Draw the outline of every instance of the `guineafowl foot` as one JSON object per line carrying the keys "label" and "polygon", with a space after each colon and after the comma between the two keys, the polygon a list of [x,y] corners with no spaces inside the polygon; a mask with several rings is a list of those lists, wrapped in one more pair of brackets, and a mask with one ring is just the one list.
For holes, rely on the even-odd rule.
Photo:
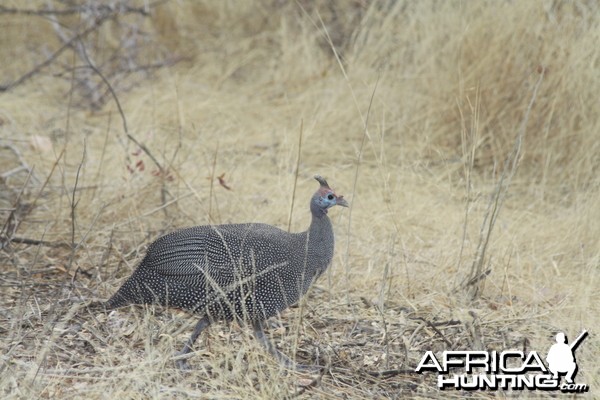
{"label": "guineafowl foot", "polygon": [[183,371],[187,371],[191,369],[187,362],[187,357],[183,357],[191,352],[194,344],[201,332],[205,329],[210,325],[210,321],[208,317],[203,317],[196,325],[192,334],[180,352],[176,353],[176,357],[181,357],[176,360],[176,365],[179,369]]}
{"label": "guineafowl foot", "polygon": [[257,339],[285,368],[298,371],[299,372],[313,373],[317,373],[321,371],[323,367],[316,365],[309,365],[299,364],[295,362],[288,357],[284,354],[277,350],[275,346],[270,342],[265,334],[261,322],[254,322],[253,325],[254,334]]}
{"label": "guineafowl foot", "polygon": [[187,361],[187,359],[179,359],[175,361],[177,368],[181,371],[190,371],[191,369]]}

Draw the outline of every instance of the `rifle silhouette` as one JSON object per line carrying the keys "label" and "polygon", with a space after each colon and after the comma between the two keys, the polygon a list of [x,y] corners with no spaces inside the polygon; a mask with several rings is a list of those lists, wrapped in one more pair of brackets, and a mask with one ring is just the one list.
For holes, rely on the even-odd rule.
{"label": "rifle silhouette", "polygon": [[587,330],[584,329],[580,335],[569,345],[571,350],[574,351],[577,346],[583,341],[588,334]]}

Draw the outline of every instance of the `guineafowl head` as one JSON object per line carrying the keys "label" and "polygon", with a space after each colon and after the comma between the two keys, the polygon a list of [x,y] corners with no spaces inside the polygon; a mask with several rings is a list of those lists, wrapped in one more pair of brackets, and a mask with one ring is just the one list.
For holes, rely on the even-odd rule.
{"label": "guineafowl head", "polygon": [[326,180],[318,175],[313,176],[320,184],[320,188],[316,191],[311,200],[310,206],[312,214],[318,217],[321,217],[327,214],[328,209],[336,205],[345,207],[349,206],[348,202],[341,195],[339,196],[330,188]]}

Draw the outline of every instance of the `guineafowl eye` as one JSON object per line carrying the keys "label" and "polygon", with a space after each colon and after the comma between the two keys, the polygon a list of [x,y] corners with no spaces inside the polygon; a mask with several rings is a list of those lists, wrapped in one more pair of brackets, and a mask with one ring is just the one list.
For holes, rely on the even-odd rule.
{"label": "guineafowl eye", "polygon": [[334,196],[333,194],[330,194],[326,197],[330,200],[333,200]]}

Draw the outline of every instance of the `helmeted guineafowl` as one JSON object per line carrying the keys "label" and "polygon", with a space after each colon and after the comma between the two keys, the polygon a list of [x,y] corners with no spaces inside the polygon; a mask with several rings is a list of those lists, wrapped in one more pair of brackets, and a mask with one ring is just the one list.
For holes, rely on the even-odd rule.
{"label": "helmeted guineafowl", "polygon": [[[299,367],[274,347],[263,333],[263,322],[297,302],[308,290],[312,282],[324,272],[332,260],[334,248],[334,237],[331,223],[327,215],[328,209],[336,205],[348,207],[347,200],[335,193],[321,176],[314,176],[321,186],[311,198],[310,206],[312,221],[307,231],[299,233],[289,233],[273,226],[257,223],[197,226],[176,231],[161,237],[150,245],[145,256],[137,268],[121,287],[106,303],[108,310],[131,304],[158,304],[184,309],[202,316],[189,340],[178,354],[183,355],[188,354],[197,338],[206,327],[216,320],[251,322],[256,338],[287,367]],[[187,367],[186,360],[181,358],[176,362],[181,369]]]}

